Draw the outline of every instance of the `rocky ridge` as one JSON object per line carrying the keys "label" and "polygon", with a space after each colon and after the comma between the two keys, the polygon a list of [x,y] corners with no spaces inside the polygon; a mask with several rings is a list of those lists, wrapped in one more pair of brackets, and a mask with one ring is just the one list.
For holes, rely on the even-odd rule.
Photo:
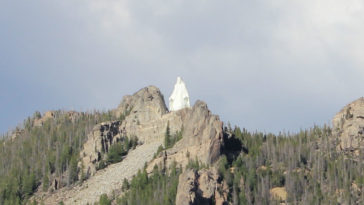
{"label": "rocky ridge", "polygon": [[[216,161],[220,155],[223,144],[223,125],[218,116],[211,114],[205,102],[199,101],[191,108],[185,108],[177,111],[169,112],[165,105],[164,98],[159,89],[153,86],[149,86],[140,90],[131,96],[125,96],[117,109],[113,110],[114,115],[120,119],[120,120],[99,123],[94,127],[80,153],[81,161],[78,166],[85,172],[88,173],[89,178],[81,184],[68,188],[67,187],[57,190],[52,194],[41,194],[37,196],[49,204],[56,204],[62,200],[66,204],[82,204],[91,203],[97,200],[101,194],[105,193],[109,195],[115,190],[119,189],[124,178],[130,179],[136,173],[138,169],[142,169],[145,163],[148,162],[148,169],[163,162],[163,166],[168,166],[175,161],[184,168],[187,164],[189,159],[196,159],[201,163],[206,164],[210,164]],[[104,152],[114,143],[126,137],[137,137],[140,142],[139,146],[128,154],[123,161],[109,166],[102,170],[96,171],[97,162],[101,160],[100,155]],[[163,139],[168,125],[171,133],[182,132],[182,139],[176,143],[173,147],[165,151],[165,155],[152,160],[153,156],[156,152],[159,146],[163,145]],[[201,172],[199,175],[204,176]]]}

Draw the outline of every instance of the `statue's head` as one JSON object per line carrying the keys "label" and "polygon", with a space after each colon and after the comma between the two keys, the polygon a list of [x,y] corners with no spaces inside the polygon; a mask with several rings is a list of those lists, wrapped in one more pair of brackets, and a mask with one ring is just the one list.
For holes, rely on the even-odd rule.
{"label": "statue's head", "polygon": [[177,84],[180,84],[182,81],[181,77],[177,77]]}

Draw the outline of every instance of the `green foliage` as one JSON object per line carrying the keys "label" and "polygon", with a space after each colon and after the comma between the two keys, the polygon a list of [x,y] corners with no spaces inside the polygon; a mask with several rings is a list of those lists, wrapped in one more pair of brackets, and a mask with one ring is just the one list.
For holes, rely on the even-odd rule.
{"label": "green foliage", "polygon": [[[244,129],[242,130],[237,127],[230,131],[236,139],[239,139],[242,145],[242,152],[232,157],[229,153],[221,158],[218,165],[218,169],[221,176],[228,184],[230,190],[229,201],[238,204],[268,204],[271,197],[268,190],[274,187],[284,187],[288,193],[287,204],[337,204],[337,190],[343,191],[341,199],[343,204],[359,203],[361,194],[354,194],[351,187],[354,182],[360,189],[363,188],[362,180],[364,180],[361,173],[362,165],[349,157],[343,157],[344,155],[336,150],[335,140],[332,136],[330,128],[326,126],[320,128],[316,126],[308,130],[303,130],[296,134],[281,134],[277,135],[258,133],[251,133]],[[233,197],[235,192],[237,197]]]}
{"label": "green foliage", "polygon": [[106,194],[102,194],[100,197],[99,201],[99,205],[111,205],[111,201]]}
{"label": "green foliage", "polygon": [[120,162],[123,159],[121,158],[127,154],[127,151],[125,151],[122,143],[120,142],[118,142],[110,146],[109,151],[107,155],[107,162],[112,163]]}
{"label": "green foliage", "polygon": [[37,186],[37,180],[35,175],[33,171],[32,173],[29,173],[31,174],[25,176],[24,181],[23,189],[23,193],[27,196],[31,195],[33,193]]}
{"label": "green foliage", "polygon": [[101,160],[98,164],[96,168],[96,170],[100,170],[105,168],[109,165],[108,164],[105,160]]}
{"label": "green foliage", "polygon": [[[252,133],[237,127],[233,129],[229,126],[225,131],[232,135],[241,147],[241,152],[233,153],[226,149],[217,166],[220,176],[227,184],[230,191],[227,199],[233,204],[271,204],[269,190],[274,187],[285,187],[288,193],[287,204],[336,204],[339,196],[342,204],[360,204],[364,201],[363,194],[356,194],[353,188],[355,184],[360,193],[364,189],[363,162],[344,155],[336,150],[336,142],[329,127],[316,127],[293,134],[281,133],[277,135],[257,132]],[[78,165],[80,151],[89,133],[95,124],[109,120],[123,120],[128,113],[124,114],[117,118],[110,112],[81,113],[76,119],[71,119],[67,112],[57,111],[54,118],[43,122],[43,126],[34,126],[35,120],[41,119],[41,114],[37,111],[33,117],[25,120],[23,126],[16,128],[17,137],[11,140],[5,139],[0,140],[0,204],[21,204],[30,203],[29,198],[40,185],[42,190],[47,191],[54,177],[64,179],[58,183],[60,187],[70,185],[78,181],[79,171]],[[117,200],[117,204],[175,204],[175,199],[178,182],[178,177],[182,170],[174,163],[169,170],[157,166],[149,176],[145,169],[137,173],[130,182],[125,179],[121,188],[126,194]],[[121,161],[130,149],[134,149],[138,144],[138,138],[131,136],[111,145],[103,154],[102,160],[98,164],[98,169],[102,169],[109,164]],[[171,147],[182,138],[182,131],[172,134],[168,122],[165,134],[164,147],[159,147],[157,154]],[[199,170],[205,167],[196,159],[190,159],[187,168]],[[106,195],[100,197],[100,204],[110,204],[111,200]],[[86,178],[81,172],[81,179]],[[187,152],[186,157],[190,158]]]}
{"label": "green foliage", "polygon": [[161,144],[158,148],[156,153],[155,153],[153,158],[156,158],[161,152],[165,150],[163,146]]}
{"label": "green foliage", "polygon": [[69,183],[73,183],[77,181],[78,179],[78,166],[77,168],[78,161],[78,157],[75,155],[74,154],[71,158],[69,165],[69,180],[68,178]]}
{"label": "green foliage", "polygon": [[228,168],[229,168],[228,165],[227,157],[224,155],[223,155],[220,160],[219,163],[218,170],[220,175],[223,176],[224,176]]}
{"label": "green foliage", "polygon": [[122,191],[127,191],[130,187],[130,185],[127,179],[125,178],[124,178],[122,186]]}
{"label": "green foliage", "polygon": [[197,158],[195,160],[189,159],[188,163],[186,167],[187,169],[191,169],[195,171],[198,171],[200,168],[200,163]]}
{"label": "green foliage", "polygon": [[173,135],[170,134],[169,122],[168,121],[167,126],[164,139],[164,148],[161,144],[158,148],[157,152],[155,153],[153,158],[156,158],[161,152],[170,148],[174,146],[174,144],[178,142],[182,137],[183,127],[181,131],[178,131]]}
{"label": "green foliage", "polygon": [[170,132],[169,121],[168,121],[166,130],[165,135],[164,142],[164,146],[165,148],[169,148],[171,144],[171,136]]}
{"label": "green foliage", "polygon": [[156,166],[149,177],[145,170],[139,172],[131,179],[130,185],[124,179],[123,186],[124,190],[127,190],[125,194],[121,198],[117,199],[117,204],[126,205],[143,204],[160,205],[158,204],[165,205],[175,204],[178,183],[178,179],[182,169],[176,167],[176,163],[173,163],[168,174],[161,169]]}
{"label": "green foliage", "polygon": [[49,182],[50,184],[48,174],[44,174],[43,176],[42,183],[42,189],[45,193],[47,191],[49,187]]}
{"label": "green foliage", "polygon": [[271,179],[271,183],[273,187],[283,187],[285,184],[285,174],[284,176],[283,171],[279,170],[275,170],[275,171],[269,173],[269,175]]}
{"label": "green foliage", "polygon": [[36,119],[40,119],[41,117],[41,113],[38,111],[37,111],[33,114],[33,118]]}
{"label": "green foliage", "polygon": [[176,133],[172,135],[170,131],[169,121],[168,121],[165,134],[164,141],[164,145],[165,149],[167,149],[173,147],[173,145],[181,139],[182,139],[183,127],[181,131],[177,131]]}
{"label": "green foliage", "polygon": [[135,148],[138,144],[138,138],[135,136],[134,136],[129,139],[128,137],[123,138],[123,140],[115,143],[110,146],[107,153],[106,154],[106,160],[102,159],[98,164],[97,167],[97,171],[106,167],[110,164],[116,163],[122,161],[123,157],[128,153],[130,149],[135,149]]}
{"label": "green foliage", "polygon": [[201,169],[207,168],[209,167],[205,164],[201,163],[200,162],[197,158],[193,159],[195,160],[189,159],[188,163],[186,167],[186,169],[191,169],[195,171],[197,171]]}

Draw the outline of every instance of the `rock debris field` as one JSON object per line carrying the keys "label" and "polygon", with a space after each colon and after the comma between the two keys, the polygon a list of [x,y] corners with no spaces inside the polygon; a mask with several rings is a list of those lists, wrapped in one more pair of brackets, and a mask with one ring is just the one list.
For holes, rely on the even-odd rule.
{"label": "rock debris field", "polygon": [[75,186],[71,188],[64,188],[44,199],[44,204],[52,204],[56,205],[63,199],[64,204],[78,204],[82,205],[87,203],[91,204],[99,200],[100,195],[105,194],[111,195],[113,191],[121,188],[124,178],[131,179],[133,175],[137,173],[138,170],[143,168],[146,162],[148,162],[152,159],[158,148],[162,143],[162,138],[149,143],[138,146],[135,150],[130,151],[129,153],[123,161],[115,164],[110,165],[103,170],[98,171],[95,175],[90,178],[80,185]]}

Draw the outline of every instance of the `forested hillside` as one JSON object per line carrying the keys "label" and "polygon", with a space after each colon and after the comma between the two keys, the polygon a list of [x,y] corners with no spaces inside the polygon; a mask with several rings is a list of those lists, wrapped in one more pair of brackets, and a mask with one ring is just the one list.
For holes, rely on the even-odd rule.
{"label": "forested hillside", "polygon": [[81,148],[86,139],[88,134],[97,123],[116,119],[110,112],[97,112],[83,113],[60,111],[48,112],[49,116],[42,115],[38,112],[24,121],[23,125],[17,128],[11,136],[5,137],[1,140],[0,147],[0,204],[20,204],[25,203],[27,198],[32,195],[37,188],[44,190],[59,188],[63,186],[68,186],[79,179],[79,172],[78,168],[79,154]]}
{"label": "forested hillside", "polygon": [[[364,197],[362,194],[364,178],[362,168],[363,166],[362,161],[356,161],[336,151],[336,143],[337,139],[333,136],[329,127],[325,126],[321,128],[317,127],[307,130],[302,131],[297,134],[291,135],[265,135],[262,133],[250,133],[245,130],[241,131],[239,128],[235,128],[232,132],[241,142],[246,151],[241,153],[236,157],[224,157],[220,163],[219,169],[221,176],[225,179],[231,190],[230,200],[236,204],[237,200],[241,204],[267,204],[271,198],[278,199],[278,202],[286,202],[290,204],[359,204],[364,202]],[[273,189],[271,188],[282,187],[283,189]]]}
{"label": "forested hillside", "polygon": [[[326,126],[320,128],[316,126],[311,129],[303,130],[296,134],[284,134],[276,135],[257,132],[252,133],[238,127],[225,129],[225,153],[217,165],[221,180],[225,181],[229,190],[228,201],[233,204],[277,204],[281,203],[294,204],[363,204],[364,200],[363,191],[364,180],[363,169],[363,161],[357,161],[337,151],[335,145],[336,139],[332,135],[330,127]],[[167,204],[163,199],[158,200],[157,196],[163,196],[167,199],[177,197],[169,195],[176,192],[166,192],[166,187],[171,186],[162,182],[169,181],[173,183],[176,179],[175,170],[171,173],[159,170],[161,175],[154,173],[151,178],[138,174],[131,182],[132,186],[126,185],[123,189],[129,189],[126,195],[117,200],[118,204],[142,204],[157,201],[161,204]],[[197,170],[202,168],[197,161],[192,167]],[[156,183],[155,177],[164,177],[161,182]],[[231,152],[235,150],[242,150],[238,152]]]}
{"label": "forested hillside", "polygon": [[[334,204],[338,202],[342,204],[359,204],[364,202],[363,187],[364,183],[363,162],[344,155],[336,150],[336,138],[332,135],[330,127],[324,126],[301,131],[296,134],[286,134],[276,135],[257,132],[252,133],[238,127],[224,129],[225,135],[225,142],[224,153],[217,165],[221,179],[225,181],[230,190],[228,200],[233,204],[264,204],[284,202],[291,204]],[[2,140],[0,147],[1,172],[0,185],[0,204],[23,204],[30,195],[38,188],[48,190],[52,179],[65,182],[60,186],[66,186],[80,180],[77,165],[79,159],[78,155],[83,143],[93,126],[99,122],[111,120],[115,120],[110,113],[81,113],[72,122],[67,112],[57,111],[53,119],[49,119],[41,126],[34,126],[34,119],[40,118],[38,113],[24,122],[23,129],[18,128],[18,133],[11,138]],[[146,175],[145,170],[138,173],[133,180],[124,182],[122,189],[127,193],[122,197],[113,199],[119,204],[167,204],[175,202],[178,177],[181,172],[181,168],[174,166],[167,170],[156,167],[151,176]],[[189,168],[202,169],[198,162],[191,161]]]}
{"label": "forested hillside", "polygon": [[132,96],[126,96],[117,109],[107,112],[84,112],[50,111],[43,114],[36,112],[33,116],[26,119],[23,124],[0,140],[0,204],[83,204],[116,204],[129,205],[162,204],[296,204],[364,204],[363,144],[364,140],[364,97],[347,106],[335,116],[333,128],[326,125],[321,127],[317,126],[295,133],[284,133],[274,134],[259,132],[252,132],[238,127],[224,126],[217,115],[213,115],[203,101],[197,101],[193,107],[170,112],[166,108],[163,97],[158,88],[152,86],[141,89]]}

